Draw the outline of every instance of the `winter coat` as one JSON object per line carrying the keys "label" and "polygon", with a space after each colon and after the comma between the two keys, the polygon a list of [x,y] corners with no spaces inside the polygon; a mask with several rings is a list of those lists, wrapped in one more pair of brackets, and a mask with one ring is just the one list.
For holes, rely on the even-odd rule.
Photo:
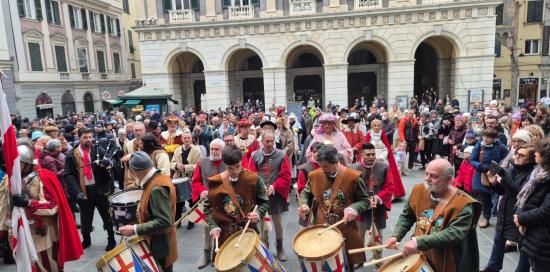
{"label": "winter coat", "polygon": [[489,187],[502,196],[499,202],[495,231],[497,235],[502,235],[507,240],[519,242],[520,234],[513,221],[513,216],[516,210],[517,195],[528,180],[531,173],[535,165],[534,163],[529,163],[529,164],[518,166],[511,164],[507,170],[505,175],[503,175],[501,182],[495,186]]}
{"label": "winter coat", "polygon": [[409,117],[405,117],[400,121],[399,126],[399,137],[401,141],[405,141],[409,143],[411,143],[418,142],[419,128],[419,124],[415,118],[410,119]]}
{"label": "winter coat", "polygon": [[545,180],[541,181],[536,184],[532,194],[527,200],[523,209],[518,209],[516,213],[518,216],[519,223],[527,229],[523,237],[521,251],[529,257],[546,262],[550,262],[550,226],[548,223],[548,218],[550,218],[550,177],[546,177]]}
{"label": "winter coat", "polygon": [[39,157],[41,161],[41,162],[40,166],[45,169],[49,170],[55,173],[59,180],[61,180],[63,174],[64,168],[65,155],[63,153],[57,152],[51,152],[45,149],[40,153]]}
{"label": "winter coat", "polygon": [[471,165],[469,160],[464,160],[461,164],[456,177],[453,179],[452,184],[455,186],[460,188],[469,193],[473,192],[472,191],[472,183],[475,170],[472,165]]}
{"label": "winter coat", "polygon": [[[481,183],[481,173],[486,173],[490,168],[492,160],[498,163],[507,156],[508,152],[508,148],[497,139],[491,146],[486,146],[483,141],[476,144],[472,152],[470,162],[471,164],[476,170],[473,181],[473,191],[480,191],[488,193],[492,192],[489,187],[483,186]],[[482,160],[480,157],[480,152],[482,145],[484,153]]]}

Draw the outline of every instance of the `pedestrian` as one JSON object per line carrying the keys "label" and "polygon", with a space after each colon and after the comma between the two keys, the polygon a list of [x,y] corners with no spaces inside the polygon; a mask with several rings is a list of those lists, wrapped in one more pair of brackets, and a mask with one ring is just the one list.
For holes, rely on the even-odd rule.
{"label": "pedestrian", "polygon": [[417,155],[417,150],[416,150],[418,142],[419,128],[419,124],[415,117],[415,109],[409,109],[406,116],[401,121],[399,125],[399,137],[401,141],[407,142],[407,152],[409,157],[408,160],[408,170],[412,171]]}

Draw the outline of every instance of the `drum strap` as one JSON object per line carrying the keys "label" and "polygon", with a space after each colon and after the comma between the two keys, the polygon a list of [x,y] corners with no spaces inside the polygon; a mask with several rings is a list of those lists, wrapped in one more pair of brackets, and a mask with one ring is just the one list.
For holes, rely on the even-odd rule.
{"label": "drum strap", "polygon": [[448,201],[446,203],[442,203],[441,201],[438,203],[432,216],[430,219],[428,227],[426,230],[423,235],[428,235],[434,223],[451,201],[452,201],[458,190],[457,190],[453,192]]}
{"label": "drum strap", "polygon": [[244,220],[246,217],[236,196],[234,189],[229,180],[229,175],[227,171],[225,171],[221,173],[221,177],[222,183],[224,187],[228,193],[229,196],[234,205],[236,206]]}
{"label": "drum strap", "polygon": [[[330,214],[332,209],[332,206],[337,196],[338,191],[340,188],[342,183],[343,177],[346,174],[344,173],[340,174],[342,175],[337,175],[334,181],[333,185],[331,189],[331,195],[329,205],[327,212],[327,214]],[[339,171],[346,171],[346,169],[348,169],[341,166],[340,167]],[[322,206],[320,205],[319,205],[320,207]]]}

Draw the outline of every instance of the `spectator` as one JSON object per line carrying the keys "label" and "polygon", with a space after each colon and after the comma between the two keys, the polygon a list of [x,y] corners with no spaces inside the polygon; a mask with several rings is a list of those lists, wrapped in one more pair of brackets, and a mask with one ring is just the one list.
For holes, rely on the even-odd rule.
{"label": "spectator", "polygon": [[453,185],[470,194],[472,193],[472,183],[475,170],[470,163],[471,154],[475,146],[468,146],[464,151],[464,159],[461,164],[456,176],[452,182]]}
{"label": "spectator", "polygon": [[61,142],[57,139],[52,139],[47,142],[45,149],[43,149],[39,156],[39,159],[41,162],[40,166],[45,169],[49,170],[55,173],[59,180],[62,180],[62,177],[64,168],[65,154],[62,153],[62,146]]}
{"label": "spectator", "polygon": [[402,119],[399,125],[399,137],[401,141],[407,142],[407,152],[409,156],[408,163],[408,170],[411,171],[414,165],[417,156],[416,149],[418,141],[419,129],[419,125],[415,117],[415,110],[408,110],[407,116]]}

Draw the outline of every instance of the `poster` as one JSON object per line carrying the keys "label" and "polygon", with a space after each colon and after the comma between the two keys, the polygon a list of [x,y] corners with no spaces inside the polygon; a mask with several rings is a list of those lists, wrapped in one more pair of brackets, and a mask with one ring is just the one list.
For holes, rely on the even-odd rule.
{"label": "poster", "polygon": [[478,103],[483,104],[483,90],[481,89],[473,89],[475,90],[470,90],[470,97],[469,102],[473,104],[474,103]]}
{"label": "poster", "polygon": [[400,110],[403,111],[407,109],[408,109],[408,96],[397,96],[396,99],[397,102],[396,102]]}
{"label": "poster", "polygon": [[150,111],[154,110],[158,112],[160,112],[160,105],[158,104],[152,104],[148,105],[145,105],[145,109],[146,111]]}

